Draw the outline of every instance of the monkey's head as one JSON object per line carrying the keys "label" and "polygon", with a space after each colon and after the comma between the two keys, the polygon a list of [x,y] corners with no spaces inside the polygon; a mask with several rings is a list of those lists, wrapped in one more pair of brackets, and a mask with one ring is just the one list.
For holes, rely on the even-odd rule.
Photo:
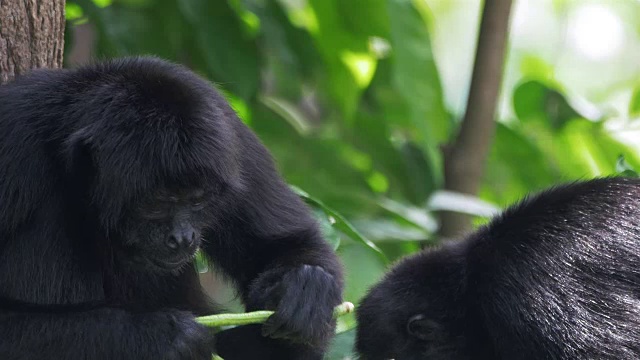
{"label": "monkey's head", "polygon": [[372,288],[357,309],[357,323],[356,349],[362,360],[391,360],[446,359],[455,360],[468,359],[464,334],[465,310],[462,298],[465,292],[464,275],[464,262],[457,252],[457,248],[446,248],[423,252],[404,259],[387,274],[384,279]]}
{"label": "monkey's head", "polygon": [[[200,244],[203,231],[213,231],[234,194],[242,188],[238,156],[239,146],[234,122],[239,121],[222,96],[205,81],[181,66],[159,61],[155,64],[128,59],[124,62],[114,61],[103,66],[118,67],[119,78],[100,79],[101,87],[90,87],[87,91],[96,99],[85,104],[77,104],[69,116],[77,116],[79,127],[72,130],[65,140],[68,167],[84,201],[78,205],[93,216],[102,235],[117,251],[118,259],[141,265],[148,271],[170,271],[178,269],[191,261]],[[86,78],[101,76],[109,72],[103,71],[95,74],[84,74]],[[95,71],[90,68],[79,71]]]}
{"label": "monkey's head", "polygon": [[201,187],[189,187],[167,188],[163,187],[141,199],[127,208],[117,236],[120,253],[128,261],[144,269],[151,271],[172,271],[177,270],[190,263],[201,244],[202,235],[206,231],[211,230],[215,221],[220,215],[219,207],[223,202],[224,193],[211,188]]}

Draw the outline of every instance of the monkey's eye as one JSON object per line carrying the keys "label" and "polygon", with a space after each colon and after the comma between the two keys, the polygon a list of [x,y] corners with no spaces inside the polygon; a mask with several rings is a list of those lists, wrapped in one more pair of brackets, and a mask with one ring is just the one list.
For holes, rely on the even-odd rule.
{"label": "monkey's eye", "polygon": [[168,213],[168,210],[166,206],[160,206],[156,205],[154,206],[146,206],[140,209],[140,213],[143,218],[151,220],[155,220],[162,219],[166,217]]}
{"label": "monkey's eye", "polygon": [[199,210],[203,209],[205,204],[203,200],[201,199],[195,199],[191,201],[191,208],[194,210]]}
{"label": "monkey's eye", "polygon": [[159,208],[151,208],[153,209],[148,209],[146,212],[149,216],[154,218],[161,217],[164,215],[164,210]]}
{"label": "monkey's eye", "polygon": [[412,316],[407,323],[407,332],[412,336],[418,339],[423,340],[429,340],[434,331],[436,330],[437,324],[433,321],[427,318],[421,314]]}

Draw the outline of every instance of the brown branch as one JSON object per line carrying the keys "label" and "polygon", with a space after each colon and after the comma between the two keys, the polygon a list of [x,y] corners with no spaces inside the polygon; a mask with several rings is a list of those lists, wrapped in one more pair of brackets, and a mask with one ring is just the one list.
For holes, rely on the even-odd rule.
{"label": "brown branch", "polygon": [[[478,38],[476,55],[465,114],[455,141],[444,149],[444,161],[445,189],[462,193],[475,195],[481,181],[486,160],[495,131],[495,123],[494,116],[501,84],[509,25],[509,19],[512,0],[485,0]],[[440,234],[444,237],[452,237],[469,230],[471,225],[470,218],[466,215],[450,212],[442,212],[441,217],[441,225]]]}
{"label": "brown branch", "polygon": [[0,0],[0,84],[12,79],[17,75],[23,74],[32,69],[45,67],[50,68],[62,68],[63,58],[65,19],[64,14],[65,0]]}

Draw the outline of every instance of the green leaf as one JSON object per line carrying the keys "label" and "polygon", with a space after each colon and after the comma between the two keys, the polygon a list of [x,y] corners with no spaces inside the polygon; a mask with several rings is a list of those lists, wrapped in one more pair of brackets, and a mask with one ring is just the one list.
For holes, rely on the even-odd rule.
{"label": "green leaf", "polygon": [[[337,105],[343,118],[349,121],[355,112],[363,90],[368,86],[374,74],[377,63],[376,55],[369,50],[369,35],[350,31],[344,25],[342,10],[346,3],[341,0],[308,0],[308,12],[313,15],[315,22],[306,24],[323,59],[323,69],[325,75],[318,79],[328,91],[332,101]],[[384,3],[378,0],[374,0],[367,3],[367,7],[374,8],[368,10],[374,12],[383,11]]]}
{"label": "green leaf", "polygon": [[387,198],[383,198],[378,202],[381,207],[390,212],[402,218],[407,222],[412,224],[419,228],[432,233],[436,231],[438,226],[436,220],[428,213],[426,209],[404,204],[400,202]]}
{"label": "green leaf", "polygon": [[629,106],[629,116],[632,117],[636,117],[640,116],[640,86],[639,86],[634,90]]}
{"label": "green leaf", "polygon": [[523,77],[536,79],[543,80],[549,80],[553,78],[554,72],[554,67],[545,60],[535,54],[524,54],[520,63],[520,71]]}
{"label": "green leaf", "polygon": [[[429,9],[418,1],[398,0],[387,0],[390,23],[390,42],[392,49],[391,61],[393,68],[393,78],[396,91],[403,97],[410,110],[410,117],[415,131],[413,135],[429,160],[429,164],[436,169],[440,169],[440,158],[439,145],[447,141],[452,129],[452,124],[445,109],[439,75],[437,69],[434,58],[428,29]],[[441,177],[439,170],[432,173]]]}
{"label": "green leaf", "polygon": [[487,201],[503,205],[510,204],[519,199],[525,194],[533,190],[540,190],[550,186],[562,180],[562,172],[553,160],[553,149],[541,147],[541,146],[553,144],[553,135],[550,129],[541,125],[542,129],[535,127],[536,131],[521,127],[512,128],[502,123],[498,123],[492,146],[483,179],[483,183],[479,196]]}
{"label": "green leaf", "polygon": [[287,100],[269,96],[261,96],[260,101],[270,109],[279,115],[288,122],[302,135],[307,135],[310,131],[309,121],[305,119],[303,114],[292,104],[287,101]]}
{"label": "green leaf", "polygon": [[428,207],[434,211],[449,211],[489,218],[494,216],[499,213],[500,209],[495,205],[471,195],[449,191],[442,190],[434,192],[429,202]]}
{"label": "green leaf", "polygon": [[345,29],[351,33],[361,35],[367,37],[373,36],[388,37],[389,29],[389,21],[386,0],[351,0],[347,1],[340,1],[336,3],[336,9],[343,25]]}
{"label": "green leaf", "polygon": [[385,195],[415,204],[423,204],[431,192],[437,188],[441,170],[438,163],[433,163],[424,150],[425,143],[417,136],[414,123],[411,119],[412,115],[406,101],[397,90],[394,78],[394,69],[389,59],[381,60],[369,91],[370,96],[362,102],[350,131],[348,140],[352,142],[360,149],[369,154],[374,164],[374,168],[382,172],[390,182],[389,191]]}
{"label": "green leaf", "polygon": [[231,8],[227,1],[193,0],[178,0],[179,11],[193,28],[192,38],[190,44],[193,48],[191,52],[194,56],[192,60],[214,80],[244,99],[248,99],[254,96],[258,89],[259,75],[259,55],[255,41],[245,33],[242,20],[238,18],[238,13]]}
{"label": "green leaf", "polygon": [[259,42],[265,56],[265,61],[263,65],[263,72],[268,78],[271,83],[269,92],[261,95],[281,99],[283,101],[298,102],[303,95],[308,83],[315,87],[318,82],[314,78],[322,65],[322,58],[310,34],[306,29],[294,26],[290,21],[282,5],[277,1],[270,1],[266,2],[251,2],[246,5],[259,17],[260,27]]}
{"label": "green leaf", "polygon": [[[368,239],[373,241],[380,246],[382,242],[389,241],[424,241],[432,238],[433,232],[427,231],[414,225],[392,218],[384,217],[379,217],[367,218],[351,221]],[[384,253],[388,256],[388,251]]]}
{"label": "green leaf", "polygon": [[616,172],[620,173],[620,175],[628,177],[640,177],[640,176],[636,170],[636,169],[632,168],[626,161],[624,155],[620,155],[616,163]]}
{"label": "green leaf", "polygon": [[326,212],[321,208],[314,206],[312,210],[320,226],[321,231],[324,237],[332,246],[334,250],[338,248],[340,243],[340,237],[338,233],[334,228],[335,219],[331,216],[326,214]]}
{"label": "green leaf", "polygon": [[73,2],[67,2],[65,5],[65,16],[68,21],[78,20],[84,16],[82,8],[77,4]]}
{"label": "green leaf", "polygon": [[202,253],[203,252],[199,251],[196,253],[195,262],[195,266],[198,273],[205,273],[209,271],[209,266],[208,262],[206,258]]}
{"label": "green leaf", "polygon": [[516,87],[513,94],[513,105],[516,115],[521,119],[527,119],[532,117],[545,116],[544,105],[547,92],[547,87],[536,81],[528,81]]}
{"label": "green leaf", "polygon": [[591,177],[604,176],[615,174],[619,156],[624,155],[626,161],[632,168],[640,168],[640,155],[635,151],[611,136],[607,131],[603,122],[594,122],[583,119],[576,119],[568,123],[553,143],[555,158],[560,168],[564,169],[565,174],[578,178],[586,175]]}
{"label": "green leaf", "polygon": [[294,186],[291,186],[292,190],[305,200],[308,203],[316,206],[322,209],[327,216],[331,216],[334,221],[333,226],[352,239],[372,250],[385,262],[387,261],[383,252],[372,242],[366,238],[352,225],[341,215],[327,206],[319,200],[310,196],[308,193]]}
{"label": "green leaf", "polygon": [[112,4],[112,0],[92,0],[94,4],[98,7],[103,8],[111,5]]}
{"label": "green leaf", "polygon": [[254,108],[253,115],[252,128],[269,149],[276,159],[279,167],[288,182],[302,188],[314,188],[314,196],[338,211],[342,214],[352,214],[366,212],[371,208],[371,199],[372,193],[366,181],[365,174],[347,159],[345,155],[345,150],[350,147],[349,143],[333,138],[321,138],[313,136],[304,136],[294,129],[291,123],[266,107],[260,104]]}
{"label": "green leaf", "polygon": [[579,113],[570,105],[567,99],[562,93],[543,84],[537,81],[529,81],[521,84],[514,90],[513,99],[514,110],[519,119],[524,121],[531,120],[543,121],[553,129],[559,129],[572,119],[581,117]]}

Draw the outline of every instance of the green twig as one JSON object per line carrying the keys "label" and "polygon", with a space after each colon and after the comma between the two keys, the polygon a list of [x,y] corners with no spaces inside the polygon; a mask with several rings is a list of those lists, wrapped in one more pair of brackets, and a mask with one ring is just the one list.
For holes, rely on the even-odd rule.
{"label": "green twig", "polygon": [[[253,312],[235,314],[231,313],[206,316],[196,318],[197,321],[202,324],[209,327],[213,327],[232,326],[254,324],[263,323],[275,312],[271,311],[257,311]],[[335,307],[334,312],[334,317],[338,317],[353,312],[354,308],[353,304],[349,302],[345,302]]]}
{"label": "green twig", "polygon": [[[232,313],[220,314],[200,317],[196,318],[199,323],[209,327],[236,326],[243,325],[263,323],[275,312],[273,311],[257,311],[253,312],[236,314]],[[336,318],[354,311],[354,305],[349,302],[344,302],[334,308],[334,317]],[[212,355],[212,360],[223,360],[222,358],[215,354]]]}
{"label": "green twig", "polygon": [[244,325],[262,323],[266,321],[266,319],[274,313],[273,311],[254,311],[256,312],[242,313],[231,313],[212,315],[199,317],[195,320],[204,325],[210,327],[217,327],[239,325]]}

